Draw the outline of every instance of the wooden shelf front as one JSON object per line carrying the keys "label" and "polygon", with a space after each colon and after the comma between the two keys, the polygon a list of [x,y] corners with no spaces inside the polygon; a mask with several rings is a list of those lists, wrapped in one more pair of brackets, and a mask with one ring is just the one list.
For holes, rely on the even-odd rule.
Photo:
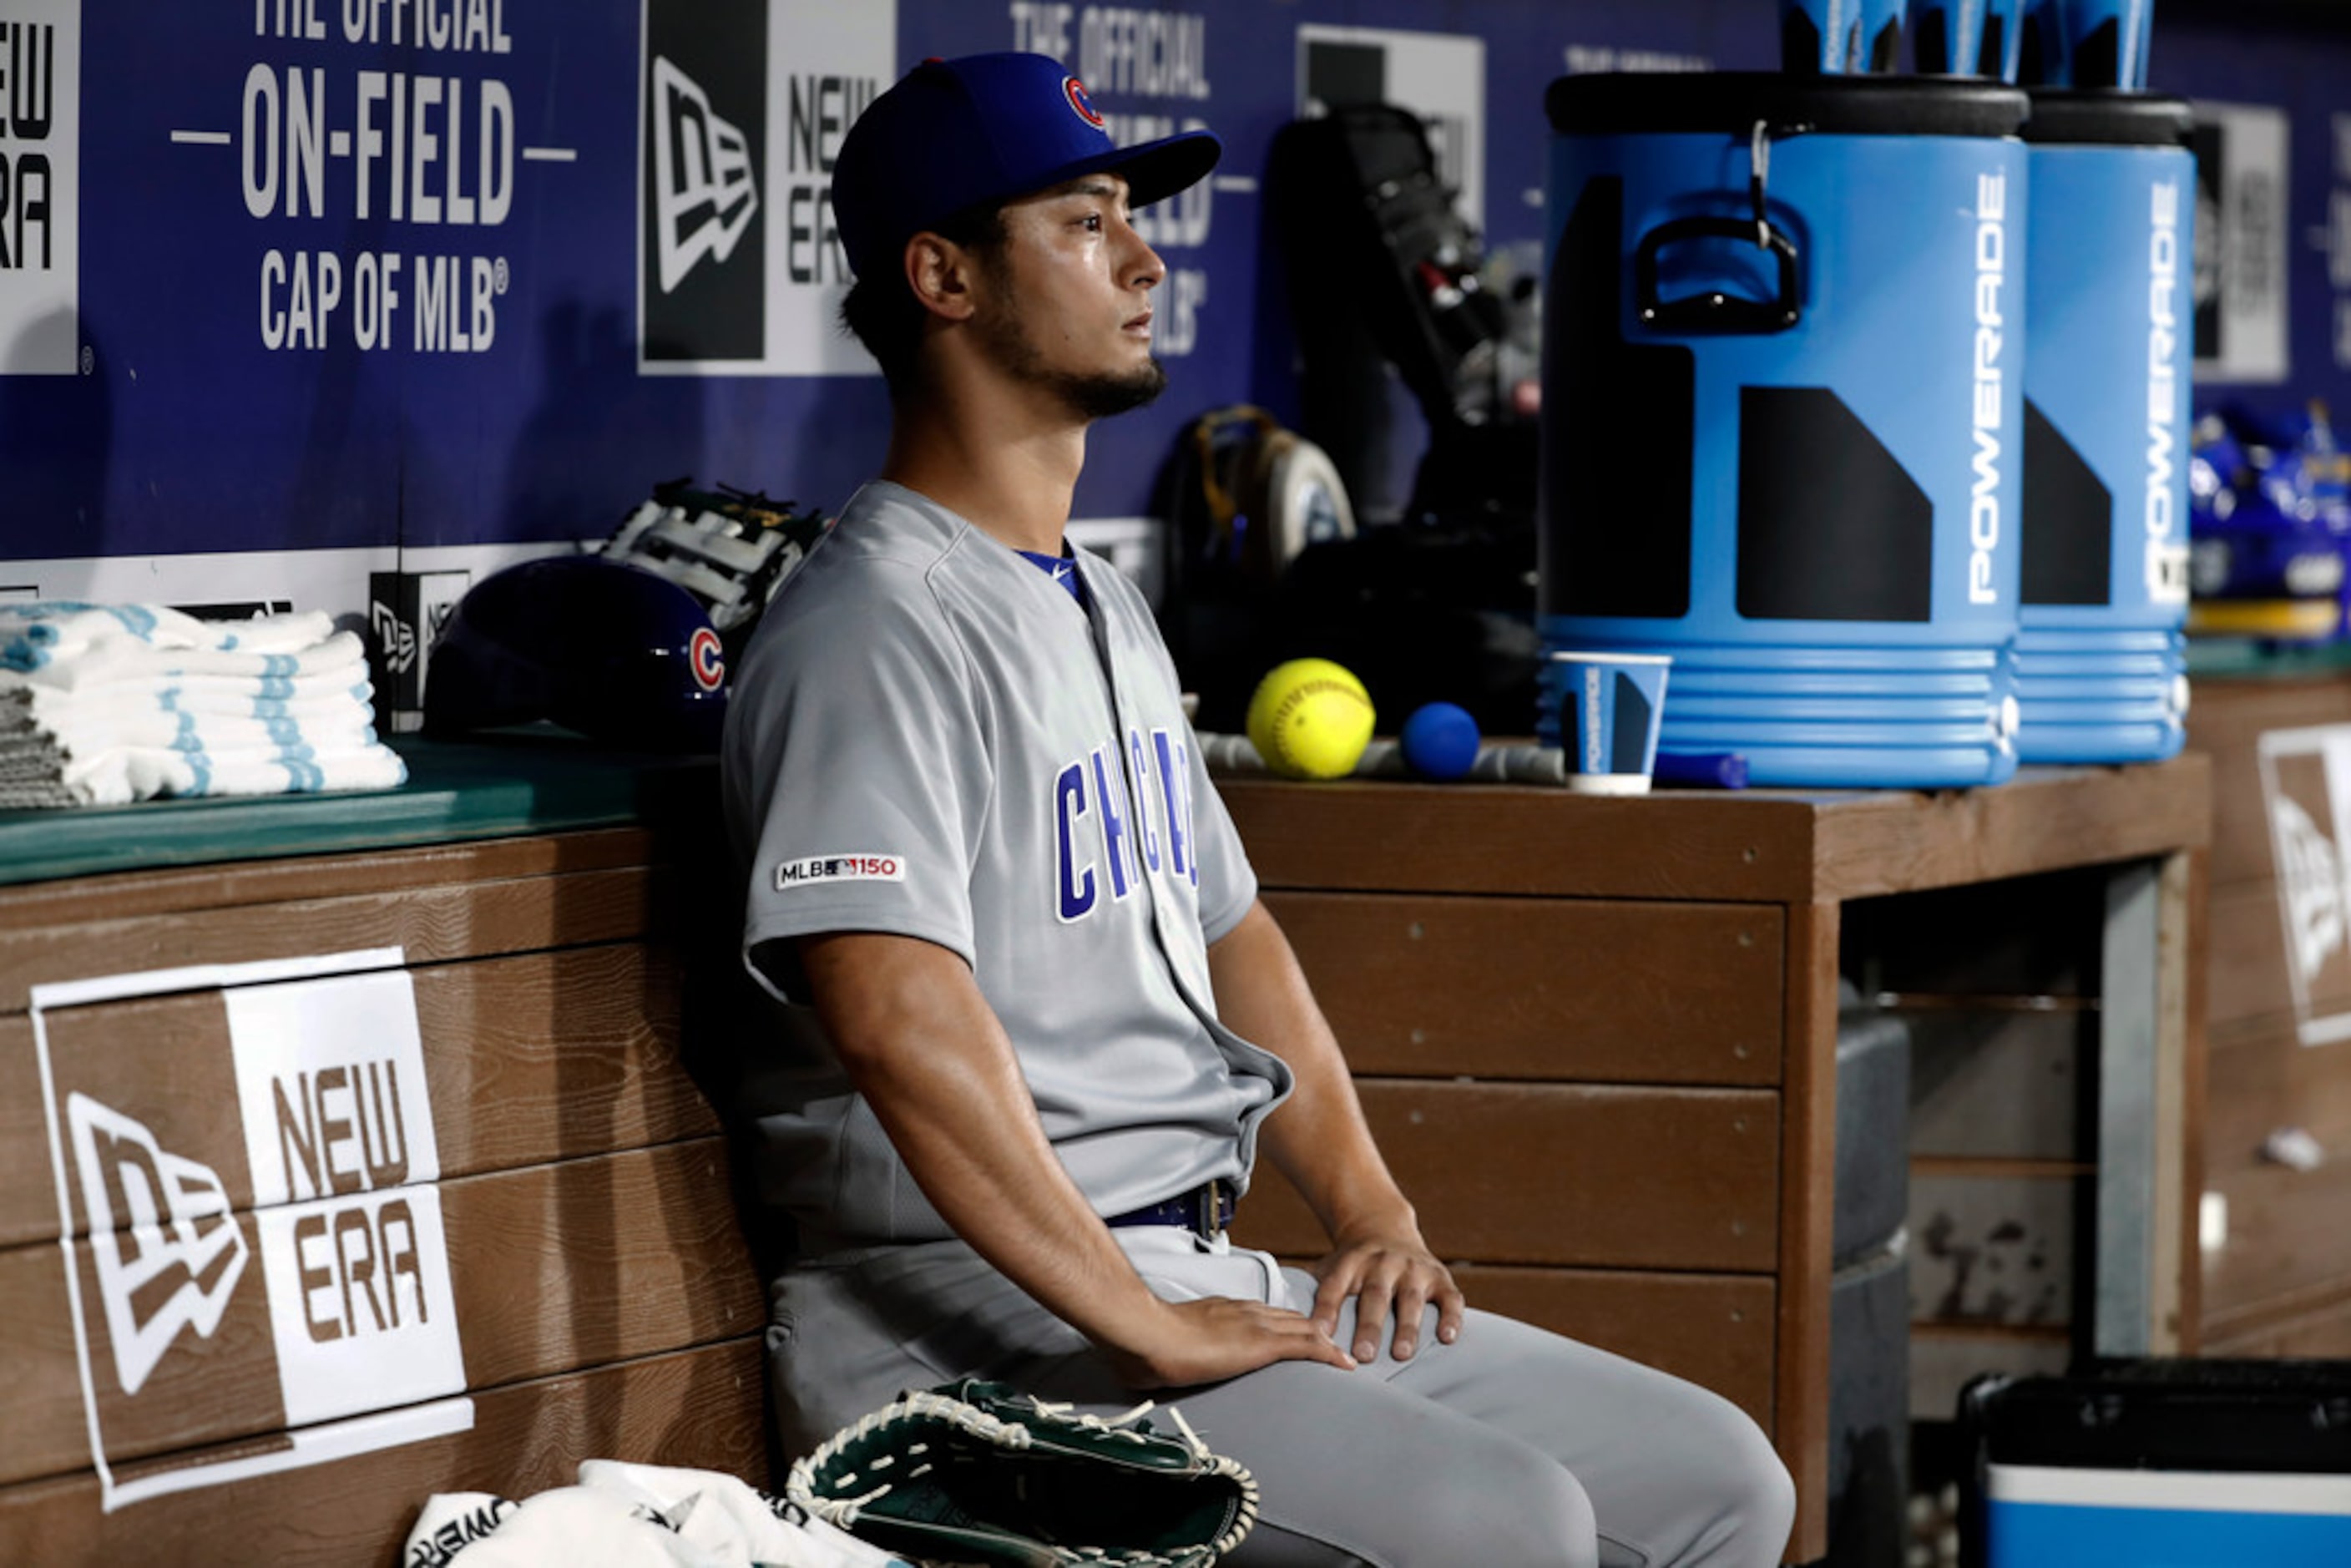
{"label": "wooden shelf front", "polygon": [[[1316,985],[1320,1001],[1359,1073],[1719,1086],[1766,1086],[1779,1083],[1784,920],[1773,906],[1302,892],[1269,894],[1265,899]],[[1560,1027],[1563,1016],[1575,1019],[1572,1037]]]}
{"label": "wooden shelf front", "polygon": [[1218,790],[1241,831],[1261,881],[1269,889],[1477,894],[1768,904],[1829,902],[2006,879],[2069,867],[2114,863],[2205,847],[2210,837],[2210,770],[2206,758],[2189,754],[2163,763],[2127,768],[2027,768],[1999,788],[1943,791],[1665,790],[1633,798],[1583,797],[1552,788],[1344,780],[1307,786],[1254,777],[1219,779]]}
{"label": "wooden shelf front", "polygon": [[[592,1456],[704,1466],[762,1479],[758,1292],[712,1121],[681,1061],[679,952],[704,948],[679,873],[709,814],[648,828],[639,780],[621,768],[582,796],[487,750],[470,760],[486,816],[449,792],[473,841],[371,848],[323,811],[279,859],[256,841],[197,868],[233,810],[166,814],[180,836],[154,865],[111,870],[97,834],[54,877],[0,887],[0,1359],[16,1381],[0,1450],[0,1561],[106,1562],[171,1538],[196,1560],[383,1561],[427,1492],[472,1489],[528,1496]],[[2207,841],[2209,770],[2192,758],[2146,768],[2035,771],[2001,789],[1939,794],[1744,792],[1604,800],[1528,788],[1229,780],[1223,789],[1268,894],[1353,1051],[1369,1115],[1437,1241],[1479,1300],[1711,1385],[1766,1423],[1799,1481],[1795,1561],[1823,1552],[1837,953],[1842,901],[2078,867],[2190,858]],[[104,1324],[67,1297],[96,1244],[58,1245],[59,1169],[40,1051],[103,1087],[107,1106],[207,1170],[225,1222],[257,1246],[216,987],[47,1008],[37,1044],[31,988],[98,976],[399,947],[417,1016],[473,1429],[305,1468],[160,1492],[108,1513],[89,1446],[97,1397],[114,1484],[141,1486],[287,1445],[240,1387],[261,1384],[269,1331],[249,1310],[214,1336],[181,1332],[144,1394],[116,1388]],[[1244,1237],[1292,1252],[1317,1247],[1314,1220],[1269,1176],[1246,1209]],[[656,779],[673,796],[708,782],[689,770]]]}
{"label": "wooden shelf front", "polygon": [[[722,1469],[763,1485],[768,1479],[760,1333],[767,1313],[716,1119],[684,1061],[684,905],[666,838],[639,826],[95,875],[0,888],[0,1364],[10,1379],[9,1419],[0,1423],[0,1561],[94,1564],[168,1544],[174,1562],[390,1563],[429,1493],[474,1490],[517,1498],[569,1482],[580,1459],[608,1458]],[[250,1034],[253,998],[317,972],[367,987],[342,1023]],[[429,1319],[450,1371],[403,1383],[409,1340],[305,1382],[303,1346],[422,1331]],[[406,1435],[353,1457],[307,1459],[366,1444],[365,1427]],[[265,1196],[260,1160],[295,1194]],[[266,1083],[258,1132],[250,1072]],[[434,1162],[413,1164],[429,1124]]]}
{"label": "wooden shelf front", "polygon": [[[1619,800],[1532,787],[1347,780],[1308,785],[1246,776],[1218,781],[1259,878],[1346,1050],[1374,1131],[1436,1246],[1486,1302],[1711,1386],[1763,1419],[1797,1480],[1800,1505],[1791,1562],[1825,1554],[1840,931],[1845,902],[2024,878],[2058,870],[2160,862],[2165,912],[2147,966],[2161,968],[2160,1037],[2191,1063],[2200,1061],[2200,991],[2180,982],[2200,930],[2191,865],[2210,840],[2210,768],[2201,757],[2131,768],[2032,768],[2000,788],[1948,791],[1667,791]],[[1321,1229],[1297,1196],[1263,1166],[1237,1227],[1242,1239],[1294,1256],[1320,1249]],[[2179,1140],[2193,1100],[2169,1113],[2168,1178],[2179,1186]]]}

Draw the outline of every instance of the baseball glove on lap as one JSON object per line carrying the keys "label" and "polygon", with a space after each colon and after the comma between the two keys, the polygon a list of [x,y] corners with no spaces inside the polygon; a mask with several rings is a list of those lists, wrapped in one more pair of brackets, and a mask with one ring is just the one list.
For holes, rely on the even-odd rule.
{"label": "baseball glove on lap", "polygon": [[1142,1418],[1150,1404],[1111,1419],[1081,1415],[995,1383],[968,1379],[911,1394],[844,1429],[789,1469],[785,1495],[807,1511],[862,1538],[926,1563],[973,1563],[1032,1568],[1112,1563],[1140,1568],[1207,1568],[1244,1539],[1258,1518],[1257,1483],[1239,1464],[1211,1453],[1171,1406],[1177,1435],[1160,1432]]}

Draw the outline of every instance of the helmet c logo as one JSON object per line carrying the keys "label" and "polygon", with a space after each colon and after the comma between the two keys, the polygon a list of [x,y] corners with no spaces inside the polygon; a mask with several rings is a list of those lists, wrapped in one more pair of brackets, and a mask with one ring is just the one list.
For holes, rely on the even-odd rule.
{"label": "helmet c logo", "polygon": [[716,691],[723,684],[726,674],[721,643],[716,632],[708,627],[699,627],[693,632],[689,643],[689,667],[697,685],[705,691]]}
{"label": "helmet c logo", "polygon": [[1065,77],[1063,87],[1065,97],[1075,112],[1092,126],[1099,130],[1106,130],[1104,118],[1092,106],[1083,86],[1075,76]]}

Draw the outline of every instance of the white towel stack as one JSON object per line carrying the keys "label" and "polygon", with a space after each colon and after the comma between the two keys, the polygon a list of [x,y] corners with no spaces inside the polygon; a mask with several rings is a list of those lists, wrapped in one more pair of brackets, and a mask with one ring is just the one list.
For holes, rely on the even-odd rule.
{"label": "white towel stack", "polygon": [[392,788],[405,779],[404,765],[375,735],[364,649],[359,638],[319,612],[257,617],[245,622],[205,622],[163,607],[46,601],[0,606],[0,809],[122,803],[161,796],[247,795]]}

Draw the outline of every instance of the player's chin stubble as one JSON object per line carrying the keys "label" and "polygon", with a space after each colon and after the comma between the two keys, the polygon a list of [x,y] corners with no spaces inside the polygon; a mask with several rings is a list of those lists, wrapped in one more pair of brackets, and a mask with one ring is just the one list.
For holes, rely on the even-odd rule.
{"label": "player's chin stubble", "polygon": [[1112,417],[1150,404],[1167,386],[1166,371],[1155,355],[1136,370],[1124,375],[1081,376],[1061,372],[1048,372],[1043,379],[1059,392],[1073,413],[1090,420]]}
{"label": "player's chin stubble", "polygon": [[1000,363],[1013,376],[1056,393],[1075,416],[1089,420],[1108,418],[1148,405],[1165,391],[1168,380],[1164,365],[1155,355],[1134,370],[1121,373],[1081,373],[1049,368],[1022,312],[1015,310],[988,320],[984,328],[990,348]]}

